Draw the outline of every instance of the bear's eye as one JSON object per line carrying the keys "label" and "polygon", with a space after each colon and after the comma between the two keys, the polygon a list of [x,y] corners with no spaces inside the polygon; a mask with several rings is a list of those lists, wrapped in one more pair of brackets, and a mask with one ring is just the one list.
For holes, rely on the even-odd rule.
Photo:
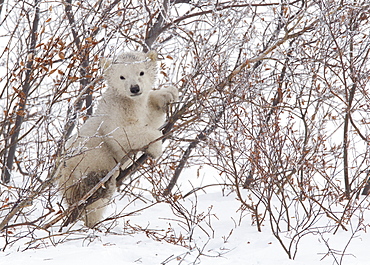
{"label": "bear's eye", "polygon": [[125,80],[125,77],[121,75],[120,78],[121,80]]}
{"label": "bear's eye", "polygon": [[140,76],[143,76],[144,74],[144,72],[142,70],[140,73]]}

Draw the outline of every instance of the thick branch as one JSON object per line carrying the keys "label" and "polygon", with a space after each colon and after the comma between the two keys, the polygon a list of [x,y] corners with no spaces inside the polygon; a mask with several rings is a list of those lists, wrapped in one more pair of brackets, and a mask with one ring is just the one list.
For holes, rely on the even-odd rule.
{"label": "thick branch", "polygon": [[35,0],[35,15],[32,26],[30,34],[31,38],[30,45],[28,51],[25,78],[22,86],[22,90],[19,94],[19,103],[15,123],[10,133],[11,135],[10,147],[7,154],[6,159],[5,167],[2,176],[2,181],[7,184],[10,180],[10,175],[13,165],[16,150],[18,142],[19,135],[24,118],[26,114],[26,105],[31,85],[33,70],[33,60],[35,53],[35,49],[37,41],[37,33],[39,22],[39,12],[40,14],[39,5],[39,0]]}

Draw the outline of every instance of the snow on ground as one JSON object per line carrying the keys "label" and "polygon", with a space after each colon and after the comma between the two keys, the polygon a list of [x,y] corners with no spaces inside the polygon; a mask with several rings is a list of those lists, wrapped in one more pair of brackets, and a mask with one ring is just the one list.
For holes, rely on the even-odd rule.
{"label": "snow on ground", "polygon": [[[289,260],[278,241],[274,238],[267,224],[263,228],[263,232],[258,232],[249,215],[240,218],[239,204],[233,195],[225,196],[216,191],[209,193],[200,193],[182,204],[186,206],[186,210],[191,211],[198,216],[207,216],[204,220],[200,222],[200,226],[190,226],[190,234],[187,226],[182,221],[181,217],[175,215],[167,203],[159,203],[137,214],[125,217],[108,232],[83,229],[80,223],[73,228],[82,229],[65,238],[61,236],[46,240],[40,242],[39,248],[20,251],[14,246],[0,253],[0,264],[15,265],[23,264],[32,265],[52,264],[56,265],[87,264],[91,265],[112,264],[207,264],[218,265],[241,264],[289,264],[298,265],[307,264],[339,264],[341,256],[336,255],[337,263],[331,255],[324,257],[329,252],[323,239],[328,242],[334,253],[342,251],[345,247],[351,235],[351,232],[339,231],[336,235],[330,234],[324,234],[324,238],[316,234],[309,234],[301,239],[295,260]],[[353,238],[347,250],[342,264],[362,265],[368,263],[368,247],[370,243],[370,236],[362,231]],[[179,237],[180,233],[185,237],[191,234],[194,239],[190,242],[183,240],[191,245],[192,249],[178,245],[156,240],[150,233],[158,231],[157,238],[167,233],[168,237],[173,234]],[[145,206],[145,202],[137,201],[125,209],[125,213]],[[117,210],[124,200],[112,205],[111,210]],[[147,233],[136,230],[132,227],[141,227],[147,229]],[[52,242],[57,243],[59,239],[65,242],[53,246]]]}

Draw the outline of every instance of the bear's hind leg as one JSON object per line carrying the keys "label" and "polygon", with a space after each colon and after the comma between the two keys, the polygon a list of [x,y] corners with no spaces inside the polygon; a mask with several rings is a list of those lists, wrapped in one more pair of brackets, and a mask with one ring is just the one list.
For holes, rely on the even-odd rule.
{"label": "bear's hind leg", "polygon": [[113,194],[115,189],[115,176],[112,176],[109,180],[104,183],[89,197],[85,199],[87,193],[91,191],[99,183],[108,173],[108,171],[104,170],[105,171],[93,172],[88,173],[86,177],[81,178],[77,183],[70,187],[70,196],[69,205],[72,205],[82,200],[82,199],[86,200],[83,204],[77,207],[71,212],[62,226],[66,226],[71,223],[72,223],[78,219],[84,220],[86,226],[92,228],[97,223],[101,220],[106,204],[107,205]]}
{"label": "bear's hind leg", "polygon": [[103,214],[107,205],[108,205],[109,199],[107,198],[105,199],[100,199],[89,205],[85,207],[85,212],[82,218],[84,222],[87,227],[92,228],[98,223],[102,220]]}

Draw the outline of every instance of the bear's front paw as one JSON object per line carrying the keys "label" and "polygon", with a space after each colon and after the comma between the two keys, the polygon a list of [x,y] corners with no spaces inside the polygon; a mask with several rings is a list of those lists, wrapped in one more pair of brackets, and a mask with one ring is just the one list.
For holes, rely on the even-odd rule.
{"label": "bear's front paw", "polygon": [[178,101],[179,97],[179,93],[177,88],[173,86],[169,86],[167,87],[162,89],[163,93],[165,94],[167,99],[168,99],[167,103],[170,103]]}
{"label": "bear's front paw", "polygon": [[173,86],[170,86],[159,90],[155,90],[151,92],[150,100],[153,106],[163,111],[165,109],[168,104],[174,102],[178,100],[178,92],[177,88]]}

